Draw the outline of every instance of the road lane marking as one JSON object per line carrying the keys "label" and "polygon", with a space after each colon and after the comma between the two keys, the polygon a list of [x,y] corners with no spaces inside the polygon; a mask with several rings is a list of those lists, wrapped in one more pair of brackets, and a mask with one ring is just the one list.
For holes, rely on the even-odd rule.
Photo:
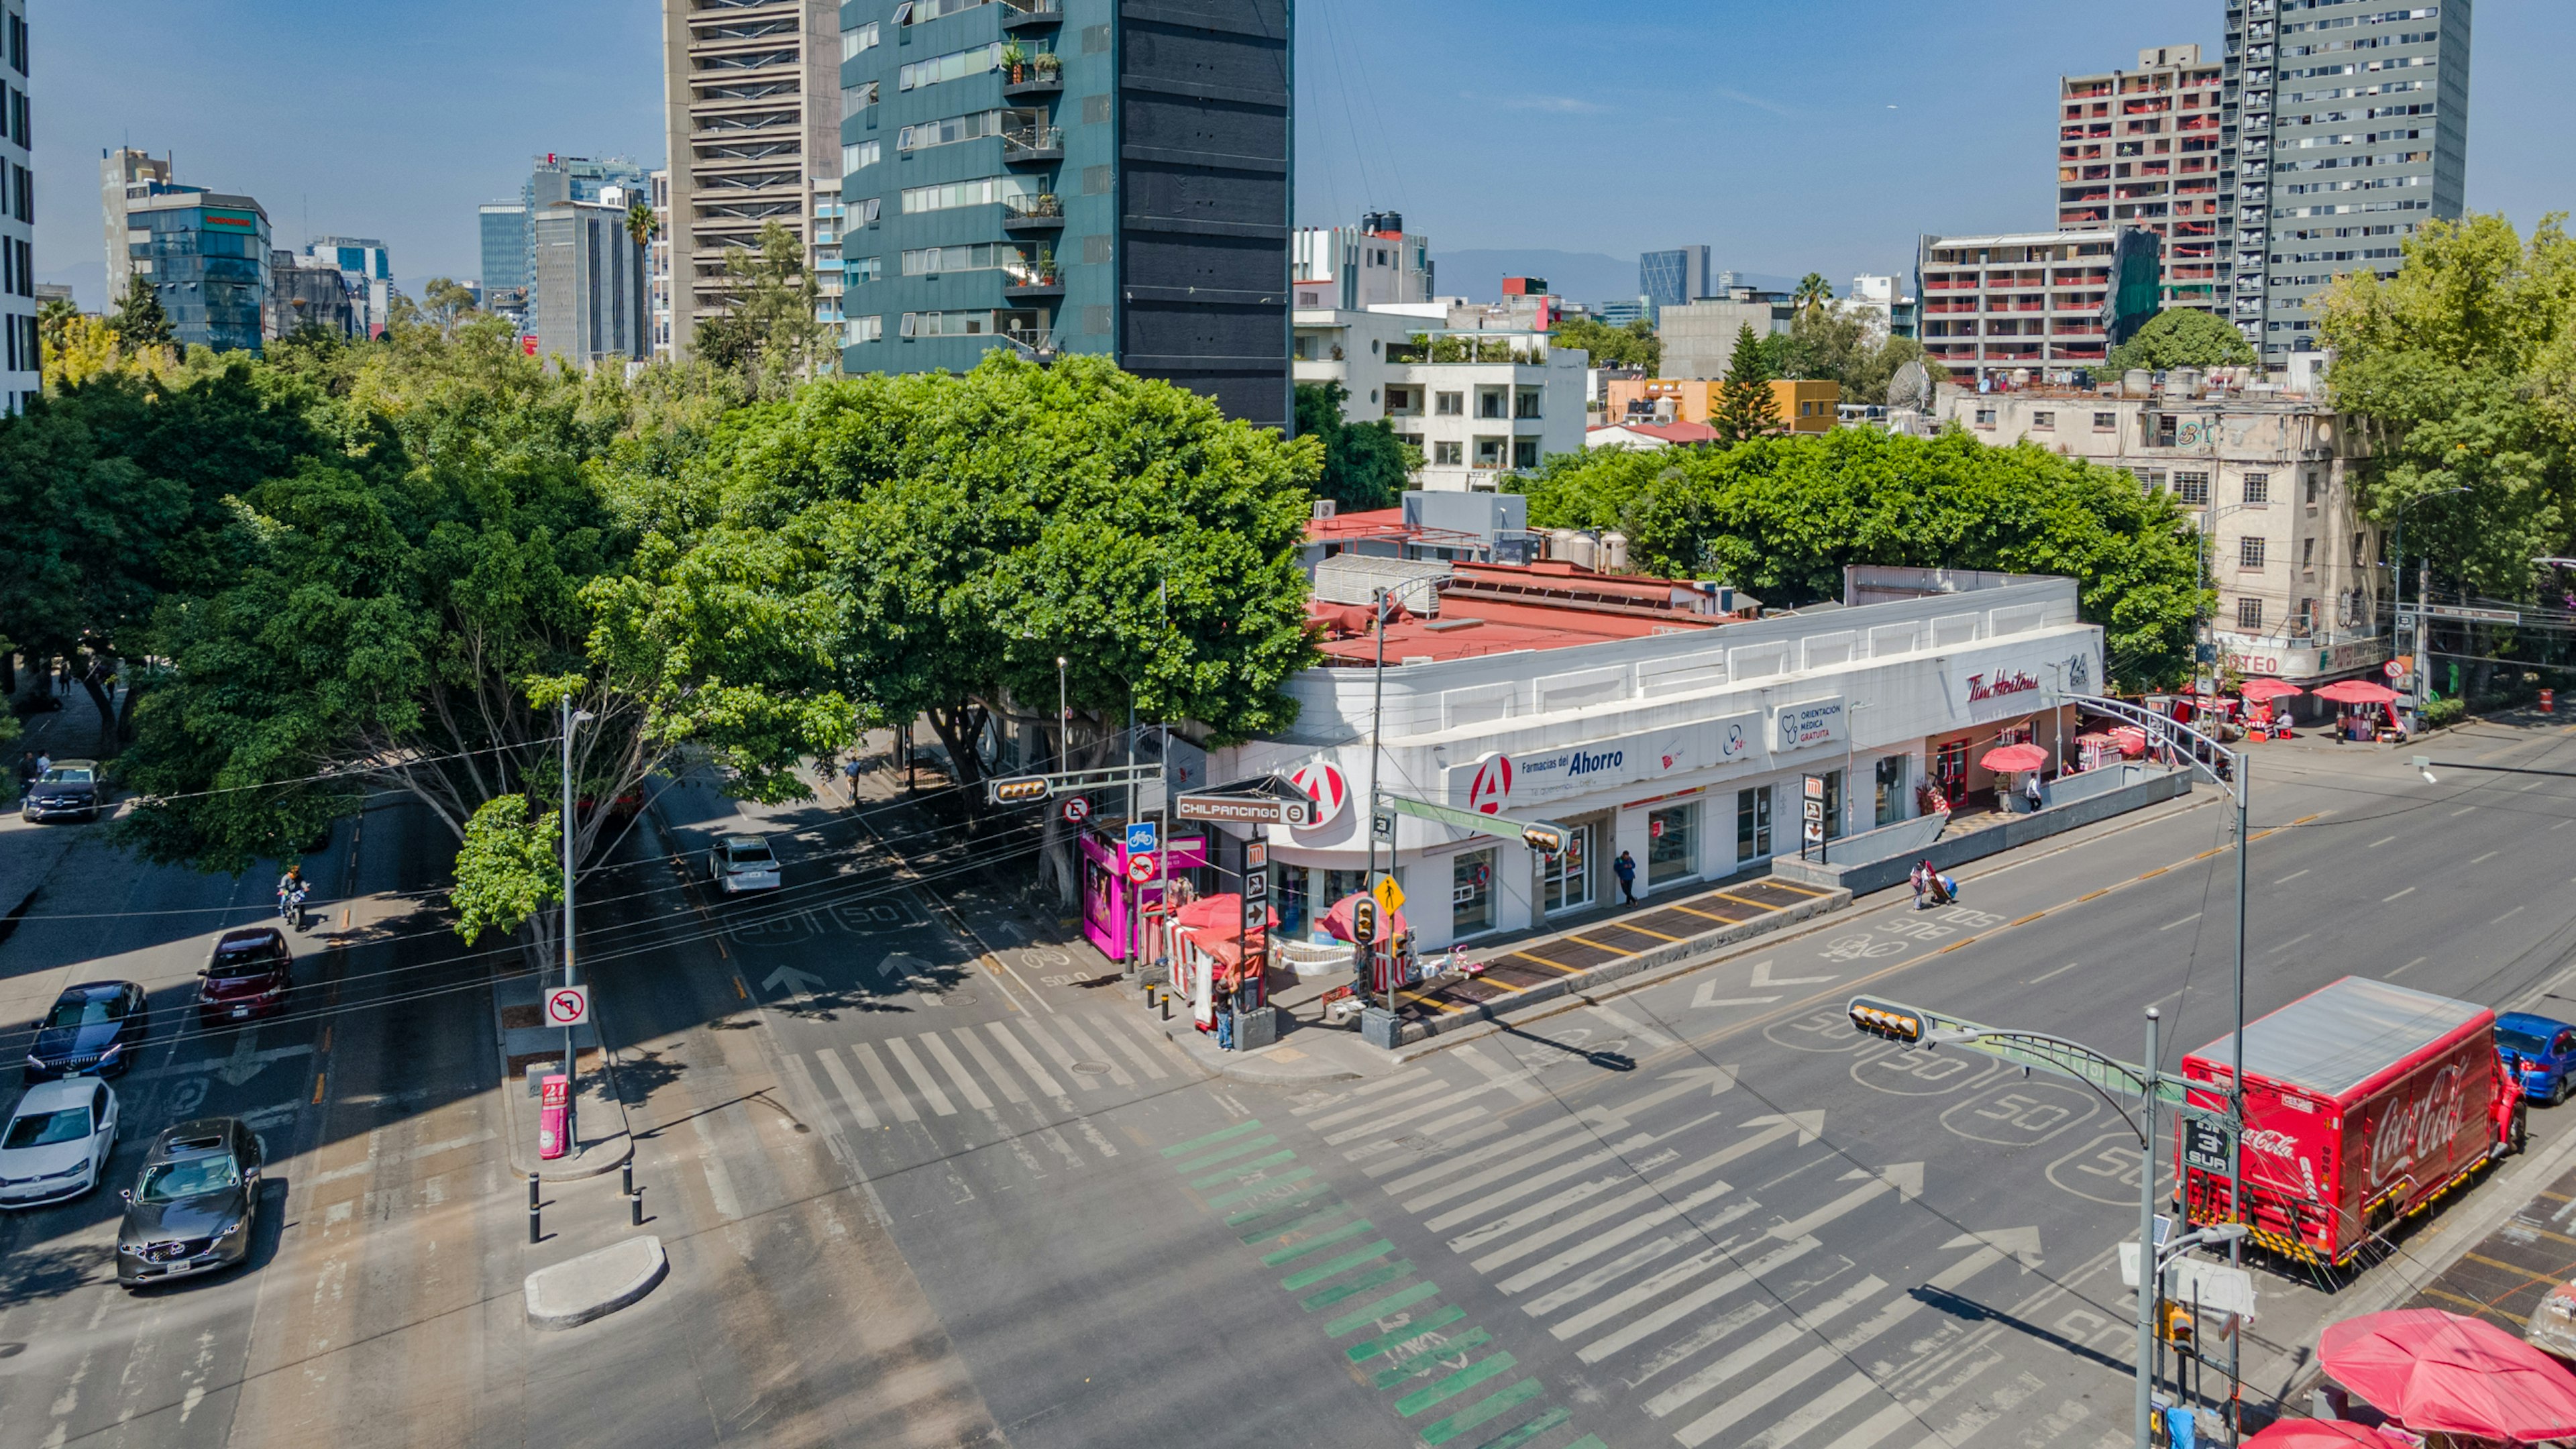
{"label": "road lane marking", "polygon": [[1134,1087],[1137,1081],[1094,1041],[1070,1015],[1059,1014],[1053,1025],[1073,1041],[1076,1046],[1107,1067],[1111,1081],[1122,1087]]}
{"label": "road lane marking", "polygon": [[2303,869],[2273,881],[2274,886],[2282,885],[2311,873],[2310,869]]}
{"label": "road lane marking", "polygon": [[2576,817],[2571,819],[2563,820],[2552,826],[2550,830],[2554,831],[2565,828],[2571,824],[2576,824]]}
{"label": "road lane marking", "polygon": [[2518,905],[2491,920],[2489,924],[2495,924],[2514,915],[2519,913],[2527,907]]}
{"label": "road lane marking", "polygon": [[958,1028],[956,1032],[957,1041],[976,1061],[1009,1102],[1024,1105],[1028,1100],[1015,1081],[971,1028]]}
{"label": "road lane marking", "polygon": [[2397,837],[2392,835],[2369,843],[2365,849],[2374,849],[2394,841]]}
{"label": "road lane marking", "polygon": [[2187,916],[2158,927],[2159,931],[2168,931],[2191,923],[2202,918],[2203,912],[2195,912]]}
{"label": "road lane marking", "polygon": [[2299,935],[2268,949],[2265,954],[2275,954],[2287,950],[2312,937],[2314,932],[2304,932]]}
{"label": "road lane marking", "polygon": [[1592,1008],[1595,1014],[1628,1034],[1630,1038],[1653,1050],[1658,1050],[1675,1044],[1674,1039],[1605,1005],[1596,1005]]}
{"label": "road lane marking", "polygon": [[917,1122],[921,1119],[909,1096],[898,1087],[872,1047],[866,1043],[853,1043],[849,1049],[877,1088],[880,1096],[901,1121]]}
{"label": "road lane marking", "polygon": [[2401,974],[2415,966],[2421,964],[2429,958],[2425,956],[2419,956],[2388,973],[2392,976]]}
{"label": "road lane marking", "polygon": [[[1104,1084],[1088,1074],[1073,1071],[1075,1058],[1045,1030],[1041,1029],[1033,1019],[1018,1023],[1018,1028],[1039,1044],[1040,1048],[1068,1074],[1079,1088],[1086,1091],[1105,1090]],[[1059,1091],[1053,1095],[1064,1095]]]}
{"label": "road lane marking", "polygon": [[2081,962],[2070,962],[2065,965],[2051,970],[2037,977],[2031,979],[2025,984],[2036,985],[2076,968]]}
{"label": "road lane marking", "polygon": [[2492,858],[2500,852],[2492,850],[2470,860],[2468,865],[2476,865]]}
{"label": "road lane marking", "polygon": [[1047,1073],[1036,1059],[1018,1039],[1010,1033],[1003,1022],[987,1023],[987,1028],[1044,1095],[1062,1100],[1067,1096],[1060,1085]]}
{"label": "road lane marking", "polygon": [[2383,903],[2387,903],[2411,894],[2418,888],[2413,886],[2409,886],[2387,896],[2383,897]]}
{"label": "road lane marking", "polygon": [[2480,807],[2474,805],[2470,805],[2448,813],[2452,818],[2472,812]]}
{"label": "road lane marking", "polygon": [[955,1083],[958,1090],[977,1111],[990,1113],[993,1109],[993,1101],[968,1072],[960,1060],[936,1031],[925,1030],[920,1037],[924,1048]]}
{"label": "road lane marking", "polygon": [[883,1125],[833,1048],[818,1049],[817,1056],[835,1088],[860,1125],[870,1130],[881,1130]]}

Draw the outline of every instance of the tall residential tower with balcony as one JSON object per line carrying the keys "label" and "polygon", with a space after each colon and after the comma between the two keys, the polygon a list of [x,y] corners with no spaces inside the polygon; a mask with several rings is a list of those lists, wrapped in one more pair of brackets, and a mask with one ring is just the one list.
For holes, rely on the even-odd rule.
{"label": "tall residential tower with balcony", "polygon": [[670,349],[687,356],[698,318],[724,310],[731,287],[726,257],[756,247],[762,227],[773,220],[796,236],[808,266],[826,270],[816,185],[837,183],[840,165],[838,133],[844,99],[834,76],[841,33],[840,8],[828,0],[664,0],[666,128],[669,162],[667,234]]}
{"label": "tall residential tower with balcony", "polygon": [[1917,270],[1921,303],[1921,341],[1928,355],[1965,383],[2043,381],[2102,365],[2108,348],[2122,343],[2156,313],[2159,290],[2159,240],[2151,231],[2128,229],[1921,239]]}
{"label": "tall residential tower with balcony", "polygon": [[1090,0],[851,0],[842,13],[845,371],[968,369],[997,344],[1043,358],[1063,352],[1107,354],[1132,373],[1171,381],[1213,398],[1229,415],[1284,428],[1290,424],[1291,0],[1207,0],[1151,5]]}
{"label": "tall residential tower with balcony", "polygon": [[2271,368],[2286,367],[2289,353],[2318,347],[2309,301],[2338,274],[2365,270],[2394,275],[2404,239],[2431,218],[2457,218],[2463,211],[2472,0],[2412,5],[2392,0],[2227,0],[2223,136],[2237,191],[2231,317]]}
{"label": "tall residential tower with balcony", "polygon": [[2069,232],[2108,227],[2137,227],[2163,240],[2161,306],[2216,310],[2232,244],[2226,213],[2232,200],[2231,179],[2222,172],[2221,66],[2203,63],[2197,44],[2140,50],[2138,70],[2061,78],[2057,228]]}

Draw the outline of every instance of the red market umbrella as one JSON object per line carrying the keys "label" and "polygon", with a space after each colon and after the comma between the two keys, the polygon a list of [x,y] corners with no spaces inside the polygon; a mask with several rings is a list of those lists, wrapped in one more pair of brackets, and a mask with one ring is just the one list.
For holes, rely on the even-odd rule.
{"label": "red market umbrella", "polygon": [[2110,732],[2124,756],[2133,757],[2141,755],[2145,752],[2147,742],[2145,730],[2135,727],[2121,727]]}
{"label": "red market umbrella", "polygon": [[2365,680],[2354,679],[2336,682],[2314,691],[2317,698],[2344,704],[2369,705],[2382,705],[2394,703],[2399,697],[2394,691]]}
{"label": "red market umbrella", "polygon": [[2021,772],[2042,769],[2049,761],[2049,752],[2041,746],[2026,743],[1998,747],[1987,752],[1980,758],[1980,764],[1988,770],[2001,773]]}
{"label": "red market umbrella", "polygon": [[2249,681],[2239,690],[2242,697],[2250,701],[2268,701],[2273,699],[2299,696],[2306,692],[2279,679],[2262,678]]}
{"label": "red market umbrella", "polygon": [[2278,1421],[2243,1441],[2243,1449],[2402,1449],[2413,1449],[2411,1441],[2383,1434],[2379,1429],[2351,1421],[2337,1420],[2290,1419]]}
{"label": "red market umbrella", "polygon": [[[1205,896],[1179,908],[1174,914],[1174,923],[1184,929],[1230,933],[1243,921],[1242,897],[1237,893],[1223,893]],[[1264,908],[1264,927],[1244,927],[1255,931],[1278,926],[1276,911]]]}
{"label": "red market umbrella", "polygon": [[[1356,941],[1356,934],[1353,928],[1352,907],[1367,897],[1359,892],[1338,900],[1323,917],[1320,924],[1327,933],[1340,940]],[[1384,944],[1407,929],[1403,913],[1378,911],[1378,926],[1370,944]]]}
{"label": "red market umbrella", "polygon": [[2363,1315],[2328,1327],[2319,1339],[2318,1363],[2329,1377],[2416,1433],[2440,1432],[2525,1445],[2576,1436],[2576,1376],[2541,1350],[2488,1323],[2435,1309],[2410,1309]]}

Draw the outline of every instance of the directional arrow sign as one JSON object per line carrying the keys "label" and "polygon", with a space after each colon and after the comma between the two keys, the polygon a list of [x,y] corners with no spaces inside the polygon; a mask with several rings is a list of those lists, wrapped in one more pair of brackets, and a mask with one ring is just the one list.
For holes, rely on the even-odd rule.
{"label": "directional arrow sign", "polygon": [[1674,1098],[1701,1092],[1713,1097],[1728,1091],[1736,1083],[1737,1067],[1726,1065],[1688,1067],[1662,1076],[1661,1081],[1668,1084],[1633,1102],[1621,1104],[1619,1110],[1623,1113],[1636,1112]]}
{"label": "directional arrow sign", "polygon": [[250,1028],[241,1032],[231,1056],[216,1068],[215,1075],[228,1084],[237,1087],[247,1083],[269,1064],[258,1052],[256,1046],[257,1028]]}
{"label": "directional arrow sign", "polygon": [[1945,1291],[1955,1290],[1983,1269],[2008,1257],[2016,1259],[2024,1271],[2034,1271],[2041,1265],[2039,1233],[2036,1228],[2025,1227],[1961,1235],[1944,1244],[1945,1251],[1971,1246],[1976,1250],[1929,1281],[1928,1287]]}
{"label": "directional arrow sign", "polygon": [[[1838,979],[1834,974],[1800,977],[1775,977],[1771,974],[1774,962],[1766,960],[1753,965],[1749,987],[1757,992],[1773,988],[1825,983]],[[1782,999],[1779,994],[1725,998],[1717,997],[1718,985],[1711,981],[1701,983],[1694,995],[1691,1005],[1694,1009],[1721,1006],[1767,1004]]]}
{"label": "directional arrow sign", "polygon": [[1838,979],[1837,974],[1829,974],[1801,977],[1774,977],[1771,973],[1772,961],[1756,963],[1752,971],[1750,986],[1756,990],[1779,986],[1790,986],[1830,982]]}
{"label": "directional arrow sign", "polygon": [[802,1011],[810,989],[823,984],[821,977],[787,966],[781,966],[762,981],[763,990],[776,992],[783,991],[789,995],[791,1010]]}
{"label": "directional arrow sign", "polygon": [[1920,1195],[1923,1183],[1923,1163],[1895,1164],[1877,1173],[1863,1167],[1846,1173],[1841,1180],[1869,1179],[1863,1185],[1796,1220],[1779,1225],[1771,1230],[1773,1237],[1794,1240],[1807,1236],[1815,1230],[1894,1190],[1902,1201],[1909,1201]]}
{"label": "directional arrow sign", "polygon": [[1705,1168],[1712,1170],[1787,1137],[1798,1136],[1800,1146],[1814,1141],[1821,1131],[1825,1115],[1820,1111],[1751,1118],[1742,1125],[1760,1130],[1703,1161]]}

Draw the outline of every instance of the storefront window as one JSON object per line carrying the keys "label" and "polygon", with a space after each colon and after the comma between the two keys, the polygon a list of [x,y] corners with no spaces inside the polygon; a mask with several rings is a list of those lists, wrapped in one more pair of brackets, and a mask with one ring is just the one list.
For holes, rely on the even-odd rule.
{"label": "storefront window", "polygon": [[1772,855],[1772,786],[1739,790],[1737,800],[1737,860],[1741,863],[1763,859]]}
{"label": "storefront window", "polygon": [[1325,888],[1319,900],[1319,909],[1328,910],[1343,899],[1364,889],[1367,883],[1365,870],[1328,869],[1322,872]]}
{"label": "storefront window", "polygon": [[1298,939],[1307,933],[1310,912],[1307,869],[1301,866],[1284,864],[1273,867],[1275,907],[1279,915],[1283,939]]}
{"label": "storefront window", "polygon": [[1488,849],[1461,853],[1453,860],[1452,936],[1461,937],[1493,929],[1496,921],[1494,901],[1494,874],[1497,851]]}
{"label": "storefront window", "polygon": [[1824,799],[1823,806],[1825,834],[1828,841],[1840,838],[1843,833],[1844,771],[1834,769],[1824,776]]}
{"label": "storefront window", "polygon": [[1875,824],[1882,826],[1896,823],[1903,819],[1908,758],[1902,754],[1879,759],[1874,766],[1876,797]]}
{"label": "storefront window", "polygon": [[1696,802],[1650,812],[1648,823],[1648,883],[1652,885],[1694,876],[1698,873],[1696,846]]}
{"label": "storefront window", "polygon": [[1569,827],[1564,850],[1545,862],[1545,908],[1552,912],[1584,907],[1590,903],[1589,848],[1592,826]]}

